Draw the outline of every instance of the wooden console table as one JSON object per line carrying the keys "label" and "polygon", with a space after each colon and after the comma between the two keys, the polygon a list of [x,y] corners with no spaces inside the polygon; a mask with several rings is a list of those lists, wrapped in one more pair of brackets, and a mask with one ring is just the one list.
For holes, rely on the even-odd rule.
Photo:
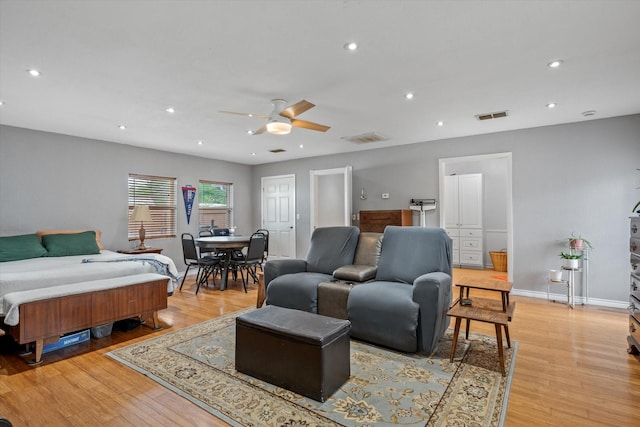
{"label": "wooden console table", "polygon": [[[470,278],[463,277],[456,285],[460,290],[460,296],[454,302],[447,315],[456,318],[450,361],[453,361],[462,319],[466,319],[466,338],[468,339],[471,320],[479,321],[494,324],[495,328],[501,370],[502,376],[506,375],[504,364],[504,352],[502,338],[502,327],[504,329],[508,347],[511,347],[508,327],[508,323],[512,318],[515,307],[515,302],[509,302],[509,295],[513,283],[501,280]],[[471,299],[471,305],[462,305],[461,301],[469,298],[469,289],[479,289],[500,292],[502,300],[475,297]]]}

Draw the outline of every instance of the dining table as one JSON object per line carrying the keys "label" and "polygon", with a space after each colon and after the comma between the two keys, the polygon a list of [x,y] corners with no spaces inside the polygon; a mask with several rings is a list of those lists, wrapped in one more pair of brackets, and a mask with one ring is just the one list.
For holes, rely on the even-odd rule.
{"label": "dining table", "polygon": [[221,292],[225,290],[227,286],[227,278],[232,255],[235,250],[242,250],[244,247],[248,247],[250,240],[250,236],[232,235],[228,236],[218,236],[200,237],[195,239],[196,245],[203,249],[214,249],[225,254],[220,288]]}

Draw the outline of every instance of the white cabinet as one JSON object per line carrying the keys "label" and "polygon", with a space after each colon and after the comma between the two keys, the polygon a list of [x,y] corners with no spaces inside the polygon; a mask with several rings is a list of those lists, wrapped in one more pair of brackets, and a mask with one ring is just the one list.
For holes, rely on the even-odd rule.
{"label": "white cabinet", "polygon": [[483,259],[483,239],[482,174],[467,174],[461,175],[446,176],[444,184],[445,196],[445,229],[453,241],[453,266],[466,266],[480,268],[484,268]]}

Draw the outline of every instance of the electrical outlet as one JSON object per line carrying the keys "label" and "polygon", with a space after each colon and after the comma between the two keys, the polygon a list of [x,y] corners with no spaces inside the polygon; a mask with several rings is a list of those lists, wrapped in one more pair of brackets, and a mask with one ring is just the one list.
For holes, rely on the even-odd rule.
{"label": "electrical outlet", "polygon": [[382,199],[389,199],[390,196],[389,193],[382,193]]}

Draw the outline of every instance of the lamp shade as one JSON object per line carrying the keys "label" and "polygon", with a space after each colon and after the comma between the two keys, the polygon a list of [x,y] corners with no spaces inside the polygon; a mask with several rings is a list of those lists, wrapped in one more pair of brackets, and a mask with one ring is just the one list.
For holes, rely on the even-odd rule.
{"label": "lamp shade", "polygon": [[266,125],[268,133],[279,135],[290,134],[292,126],[289,121],[285,121],[284,119],[272,119]]}
{"label": "lamp shade", "polygon": [[150,213],[149,206],[147,205],[137,205],[136,207],[135,205],[130,219],[132,221],[146,221],[148,222],[152,220]]}

